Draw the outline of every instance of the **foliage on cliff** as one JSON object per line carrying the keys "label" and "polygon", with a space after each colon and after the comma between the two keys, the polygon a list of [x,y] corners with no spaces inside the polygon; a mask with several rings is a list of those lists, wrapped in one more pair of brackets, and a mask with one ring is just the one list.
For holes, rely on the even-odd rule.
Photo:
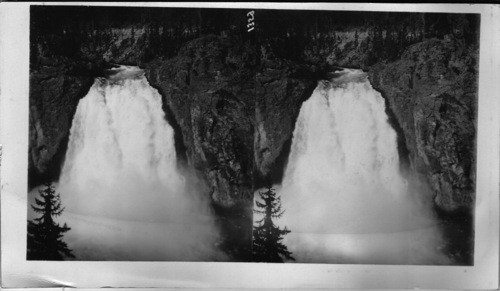
{"label": "foliage on cliff", "polygon": [[95,61],[99,59],[119,63],[137,64],[147,62],[159,56],[170,57],[174,56],[185,43],[196,38],[210,34],[219,34],[224,31],[230,31],[243,37],[249,37],[245,32],[246,11],[237,9],[161,8],[108,7],[46,6],[31,6],[31,15],[30,54],[32,67],[38,63],[40,58],[51,56],[62,56],[74,59]]}
{"label": "foliage on cliff", "polygon": [[[338,59],[349,59],[360,66],[367,66],[386,60],[393,60],[400,56],[409,45],[431,38],[442,38],[447,35],[463,39],[468,43],[477,41],[479,20],[478,15],[427,13],[361,12],[281,10],[256,10],[255,30],[251,33],[246,32],[247,10],[239,9],[222,9],[150,8],[117,7],[31,6],[31,52],[32,66],[41,57],[49,55],[58,55],[76,59],[91,60],[102,58],[108,61],[135,64],[147,62],[159,56],[168,57],[175,56],[184,43],[208,34],[236,36],[243,39],[255,39],[267,57],[297,61],[316,62],[330,57],[332,62],[341,65]],[[361,58],[356,58],[355,54],[362,54]]]}

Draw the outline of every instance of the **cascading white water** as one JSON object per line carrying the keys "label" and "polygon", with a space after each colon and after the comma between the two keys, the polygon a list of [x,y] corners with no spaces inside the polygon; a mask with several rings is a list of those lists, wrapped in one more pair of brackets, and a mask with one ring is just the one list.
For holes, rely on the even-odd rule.
{"label": "cascading white water", "polygon": [[346,69],[330,82],[322,82],[301,108],[294,132],[291,151],[283,183],[279,190],[285,214],[279,224],[288,227],[292,232],[285,238],[285,242],[300,262],[371,263],[446,263],[446,259],[435,250],[442,241],[427,210],[417,207],[418,203],[411,197],[406,180],[401,176],[395,131],[388,122],[383,98],[371,85],[362,71]]}
{"label": "cascading white water", "polygon": [[71,129],[67,154],[57,190],[66,209],[62,218],[72,229],[65,237],[70,247],[74,249],[78,260],[216,260],[214,248],[217,237],[207,200],[186,190],[185,179],[178,171],[174,143],[174,133],[172,127],[166,122],[160,94],[149,85],[140,68],[122,66],[110,77],[97,79],[86,96],[78,104]]}

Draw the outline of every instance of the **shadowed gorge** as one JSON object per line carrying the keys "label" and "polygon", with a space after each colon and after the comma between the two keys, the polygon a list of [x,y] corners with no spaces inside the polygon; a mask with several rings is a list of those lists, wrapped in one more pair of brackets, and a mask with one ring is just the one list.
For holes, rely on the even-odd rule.
{"label": "shadowed gorge", "polygon": [[[215,9],[41,6],[31,6],[30,60],[29,187],[33,188],[47,181],[60,181],[62,170],[68,163],[70,135],[78,105],[93,87],[94,78],[106,76],[107,69],[120,65],[137,66],[144,72],[144,79],[158,94],[163,121],[169,126],[172,136],[170,147],[176,155],[175,164],[181,175],[185,175],[200,199],[206,201],[207,211],[214,214],[214,232],[221,232],[215,243],[232,261],[251,261],[253,199],[255,191],[271,183],[284,183],[293,153],[294,136],[302,108],[310,101],[320,80],[332,80],[344,67],[366,71],[367,81],[381,96],[380,101],[393,131],[398,168],[404,177],[419,188],[446,229],[444,238],[462,236],[462,242],[446,247],[461,255],[453,260],[458,264],[471,261],[473,230],[470,222],[473,217],[475,194],[475,151],[479,34],[479,16],[470,14],[255,10],[256,22],[254,31],[247,32],[247,9]],[[470,218],[458,228],[464,230],[460,233],[451,230],[463,216]]]}

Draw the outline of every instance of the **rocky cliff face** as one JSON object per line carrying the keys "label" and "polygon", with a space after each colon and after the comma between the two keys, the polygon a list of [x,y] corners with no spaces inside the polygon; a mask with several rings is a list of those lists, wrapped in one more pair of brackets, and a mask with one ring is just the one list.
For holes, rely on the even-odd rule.
{"label": "rocky cliff face", "polygon": [[409,149],[412,167],[424,177],[434,191],[436,204],[439,208],[449,211],[465,208],[469,210],[473,206],[475,182],[475,150],[477,87],[478,56],[477,48],[471,47],[467,48],[451,39],[440,40],[432,39],[411,46],[405,51],[400,60],[384,65],[379,64],[370,70],[371,81],[375,88],[383,93],[403,130],[406,143]]}
{"label": "rocky cliff face", "polygon": [[319,79],[325,79],[334,66],[361,68],[368,72],[373,86],[384,95],[409,156],[410,165],[434,191],[436,206],[445,211],[472,209],[474,199],[475,151],[474,147],[478,67],[478,48],[452,36],[419,40],[392,53],[391,58],[375,58],[373,54],[376,44],[370,37],[374,31],[348,30],[335,34],[315,34],[310,43],[304,46],[303,59],[287,59],[275,54],[268,39],[257,44],[226,32],[216,35],[206,35],[185,42],[172,57],[152,54],[149,48],[153,42],[143,30],[136,28],[121,28],[113,31],[110,37],[93,38],[82,45],[74,57],[59,57],[42,45],[33,44],[38,56],[33,60],[30,81],[30,131],[29,166],[30,184],[35,185],[44,180],[57,180],[64,156],[72,118],[79,99],[84,96],[105,62],[139,65],[145,70],[149,81],[162,94],[165,113],[176,132],[176,148],[182,164],[188,165],[198,177],[206,194],[210,196],[224,233],[227,251],[239,259],[247,257],[250,251],[253,197],[253,192],[267,183],[280,183],[286,163],[296,119],[303,101],[309,98]]}
{"label": "rocky cliff face", "polygon": [[[255,177],[259,185],[267,180],[280,181],[295,121],[301,103],[309,97],[318,79],[324,78],[325,64],[361,67],[369,72],[373,86],[383,93],[403,132],[413,168],[422,174],[436,192],[436,204],[447,211],[470,206],[473,199],[474,181],[474,148],[477,81],[477,47],[468,46],[453,39],[429,39],[408,47],[398,60],[368,66],[365,61],[368,53],[363,46],[365,33],[358,36],[358,47],[354,45],[354,37],[348,33],[332,47],[323,47],[318,54],[323,58],[309,59],[306,64],[269,57],[269,53],[231,37],[213,36],[203,37],[187,43],[174,58],[158,58],[143,65],[143,52],[148,42],[141,33],[128,29],[121,32],[116,30],[111,44],[99,46],[99,51],[105,51],[105,58],[92,61],[92,54],[84,54],[84,61],[59,58],[39,58],[31,74],[30,99],[30,173],[33,181],[47,177],[54,178],[58,176],[57,164],[61,163],[73,113],[80,98],[85,94],[103,61],[140,64],[146,69],[150,82],[164,94],[167,114],[173,115],[173,121],[178,123],[183,144],[178,149],[185,148],[189,163],[202,172],[209,186],[214,191],[210,194],[219,205],[231,205],[252,195],[251,181]],[[339,47],[354,49],[357,55],[346,52],[339,53]],[[313,46],[306,51],[309,56],[317,48]]]}
{"label": "rocky cliff face", "polygon": [[[370,80],[375,89],[381,92],[386,99],[390,116],[396,117],[391,122],[401,136],[400,154],[409,154],[401,160],[407,159],[412,170],[418,173],[421,182],[427,183],[434,195],[437,208],[448,212],[460,210],[471,211],[474,204],[475,174],[475,148],[478,63],[478,46],[466,45],[463,41],[448,35],[442,39],[432,38],[423,40],[407,47],[396,60],[384,60],[370,65],[370,55],[373,48],[367,39],[370,32],[351,32],[337,34],[336,42],[329,46],[319,36],[305,50],[306,56],[311,63],[361,68],[369,73]],[[257,95],[257,99],[264,104],[271,104],[272,109],[262,114],[259,106],[256,116],[257,123],[256,134],[256,164],[260,174],[267,175],[272,164],[279,162],[279,155],[284,144],[283,139],[290,138],[297,112],[293,110],[279,110],[284,104],[281,93],[286,95],[292,107],[302,103],[302,92],[311,92],[311,83],[280,76],[279,82],[272,84],[277,91],[270,94]],[[279,71],[287,71],[286,66],[281,65]],[[287,117],[294,120],[290,128]],[[314,71],[309,67],[308,73],[314,76]],[[325,35],[324,39],[331,40],[331,35]],[[274,101],[279,106],[272,108]],[[288,117],[280,116],[283,111]]]}
{"label": "rocky cliff face", "polygon": [[310,97],[317,83],[316,76],[319,72],[318,67],[302,65],[292,62],[277,60],[263,60],[256,76],[254,150],[254,160],[256,171],[256,188],[262,188],[267,182],[280,183],[289,151],[296,120],[302,103]]}
{"label": "rocky cliff face", "polygon": [[252,184],[254,172],[253,164],[254,102],[255,81],[253,71],[256,64],[256,57],[249,43],[241,43],[229,38],[208,36],[192,41],[182,48],[178,56],[168,60],[159,59],[147,64],[145,68],[149,82],[161,92],[164,104],[169,108],[171,113],[178,124],[182,138],[178,141],[185,145],[188,164],[197,171],[206,185],[207,193],[211,197],[225,233],[231,234],[231,238],[227,238],[226,245],[233,249],[227,250],[237,257],[245,257],[250,250],[251,230],[248,226],[252,224],[253,188]]}
{"label": "rocky cliff face", "polygon": [[179,123],[187,153],[188,163],[201,172],[211,188],[211,197],[219,204],[229,206],[252,197],[251,186],[253,171],[252,161],[253,151],[254,78],[252,68],[255,64],[255,57],[250,49],[243,44],[239,46],[233,46],[231,40],[212,36],[208,36],[189,43],[178,56],[169,60],[157,60],[146,65],[147,78],[152,85],[160,90],[175,119]]}
{"label": "rocky cliff face", "polygon": [[37,70],[33,70],[30,75],[29,144],[29,183],[31,187],[45,180],[57,180],[66,150],[71,124],[79,99],[85,95],[93,82],[94,77],[92,73],[96,69],[94,64],[78,63],[71,60],[51,58],[43,60]]}
{"label": "rocky cliff face", "polygon": [[304,78],[310,68],[288,62],[270,61],[260,63],[254,47],[249,43],[239,43],[235,39],[217,36],[207,36],[188,43],[177,56],[168,60],[159,59],[145,65],[148,79],[153,86],[159,89],[169,110],[178,124],[183,138],[178,141],[185,145],[188,164],[201,174],[219,216],[224,218],[223,228],[227,228],[234,239],[226,245],[241,245],[251,240],[251,228],[254,190],[268,182],[268,176],[274,176],[278,180],[286,159],[280,158],[282,152],[287,152],[286,143],[290,141],[296,117],[303,101],[309,97],[316,84],[316,80]]}

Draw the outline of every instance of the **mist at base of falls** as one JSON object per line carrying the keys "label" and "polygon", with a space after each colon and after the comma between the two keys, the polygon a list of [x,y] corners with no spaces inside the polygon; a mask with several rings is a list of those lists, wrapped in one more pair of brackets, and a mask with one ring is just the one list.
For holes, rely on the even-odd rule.
{"label": "mist at base of falls", "polygon": [[201,196],[196,189],[187,186],[192,183],[177,170],[173,128],[166,122],[160,94],[149,85],[140,68],[122,66],[106,78],[98,78],[86,96],[79,102],[71,128],[67,155],[57,189],[61,196],[62,203],[66,208],[59,220],[68,224],[71,229],[64,238],[78,260],[173,260],[188,261],[221,260],[224,256],[216,248],[218,234],[208,199]]}
{"label": "mist at base of falls", "polygon": [[411,176],[403,177],[400,172],[400,165],[395,131],[388,122],[383,96],[373,89],[363,71],[345,69],[329,82],[321,82],[308,100],[303,103],[295,126],[291,150],[282,185],[275,185],[286,214],[276,222],[281,226],[289,228],[292,232],[285,236],[284,242],[298,262],[325,263],[417,264],[450,264],[449,260],[441,251],[444,242],[430,205],[427,201],[429,197],[421,188],[415,187]]}

